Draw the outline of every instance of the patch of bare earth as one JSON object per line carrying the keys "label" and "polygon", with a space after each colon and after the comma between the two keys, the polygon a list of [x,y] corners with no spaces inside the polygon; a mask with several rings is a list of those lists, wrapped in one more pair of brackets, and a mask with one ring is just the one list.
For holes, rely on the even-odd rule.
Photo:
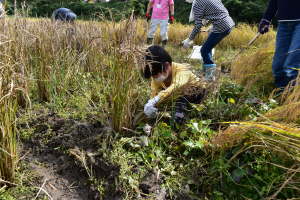
{"label": "patch of bare earth", "polygon": [[123,199],[124,195],[122,191],[114,186],[117,184],[117,176],[119,172],[119,166],[114,166],[111,162],[106,162],[98,152],[95,144],[99,135],[104,134],[102,124],[91,124],[74,120],[67,120],[60,117],[54,113],[50,113],[42,114],[40,113],[27,124],[21,124],[20,128],[27,126],[34,129],[34,133],[27,143],[23,143],[23,149],[19,153],[21,156],[28,152],[24,159],[39,176],[32,181],[37,193],[40,191],[40,197],[48,193],[51,198],[57,200],[62,199],[66,200],[70,199],[87,200],[100,199],[100,194],[97,181],[102,181],[102,199]]}

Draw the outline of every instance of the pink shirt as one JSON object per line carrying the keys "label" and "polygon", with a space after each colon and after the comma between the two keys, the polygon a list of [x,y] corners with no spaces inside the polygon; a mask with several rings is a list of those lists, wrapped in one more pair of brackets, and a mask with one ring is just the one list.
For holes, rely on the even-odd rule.
{"label": "pink shirt", "polygon": [[153,7],[152,17],[150,18],[157,19],[168,19],[169,17],[169,5],[173,5],[174,4],[173,0],[150,0],[150,2],[154,2]]}

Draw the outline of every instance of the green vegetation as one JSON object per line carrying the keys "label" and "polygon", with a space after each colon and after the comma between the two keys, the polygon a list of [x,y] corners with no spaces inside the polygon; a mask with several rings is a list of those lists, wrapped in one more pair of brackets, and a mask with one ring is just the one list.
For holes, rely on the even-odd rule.
{"label": "green vegetation", "polygon": [[[0,79],[0,159],[0,186],[2,187],[11,186],[14,184],[15,178],[16,163],[18,159],[17,150],[17,138],[16,119],[17,99],[14,95],[17,90],[15,83],[18,79],[14,78],[15,73],[13,68],[8,68],[10,62],[8,58],[3,58],[1,64],[5,66],[1,68]],[[3,183],[7,184],[3,186]]]}
{"label": "green vegetation", "polygon": [[[200,199],[262,199],[266,198],[289,199],[299,197],[299,128],[300,124],[299,79],[294,90],[285,90],[281,101],[273,99],[273,92],[271,64],[276,31],[272,30],[267,34],[262,36],[244,53],[237,56],[238,52],[257,34],[257,27],[239,23],[233,30],[216,48],[214,58],[218,66],[229,71],[226,75],[222,74],[218,90],[212,91],[202,105],[190,105],[188,115],[184,124],[179,131],[173,131],[167,124],[168,114],[163,112],[161,117],[155,120],[146,119],[133,126],[133,119],[141,111],[149,98],[151,84],[140,76],[140,71],[145,64],[143,57],[146,47],[148,23],[143,19],[132,17],[120,19],[119,23],[104,18],[100,20],[78,21],[74,24],[52,23],[50,19],[41,18],[33,19],[17,14],[14,19],[3,19],[0,25],[3,31],[0,40],[0,61],[0,97],[1,121],[0,125],[1,163],[0,179],[17,185],[1,182],[0,195],[1,199],[16,199],[23,196],[35,197],[38,192],[31,182],[35,176],[23,162],[17,162],[17,137],[24,143],[29,141],[42,148],[48,148],[52,141],[55,152],[57,157],[73,157],[66,164],[74,163],[87,178],[86,187],[92,185],[100,195],[100,199],[111,196],[114,191],[121,191],[124,199],[144,198],[156,200],[158,194],[153,190],[141,186],[149,172],[155,176],[155,183],[159,182],[158,189],[165,192],[167,198]],[[200,73],[201,61],[189,60],[188,56],[192,50],[183,50],[179,45],[192,30],[192,26],[175,23],[169,29],[169,44],[166,48],[176,63],[188,63],[191,70],[196,74]],[[59,133],[55,124],[50,126],[47,120],[52,117],[45,114],[39,122],[34,113],[41,110],[51,111],[61,117],[58,122],[67,124],[58,139],[65,140],[63,144],[51,140]],[[71,120],[89,124],[100,123],[103,128],[89,144],[90,151],[84,152],[84,148],[75,148],[71,143],[78,144],[93,134],[87,125],[75,127]],[[119,169],[118,173],[100,176],[94,168],[95,163],[111,163]],[[72,130],[84,129],[78,141],[71,141]],[[207,37],[205,33],[199,35],[193,42],[201,46]],[[162,42],[158,33],[155,37],[155,44]],[[2,170],[2,163],[11,165]],[[19,124],[20,131],[16,132],[16,124]],[[145,130],[146,123],[152,127]],[[41,165],[37,160],[29,161]],[[60,174],[63,169],[59,169],[55,173]],[[48,199],[44,194],[38,197]]]}

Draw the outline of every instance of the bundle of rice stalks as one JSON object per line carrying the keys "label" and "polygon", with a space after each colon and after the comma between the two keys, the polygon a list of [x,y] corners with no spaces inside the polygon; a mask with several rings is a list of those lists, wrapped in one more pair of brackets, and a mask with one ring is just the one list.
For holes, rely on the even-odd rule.
{"label": "bundle of rice stalks", "polygon": [[[300,121],[300,73],[295,81],[295,86],[292,86],[292,82],[287,86],[281,95],[281,96],[277,98],[282,105],[268,112],[265,116],[272,120],[277,122],[292,123],[297,123],[299,127]],[[272,98],[274,93],[279,89],[275,89],[269,98]]]}
{"label": "bundle of rice stalks", "polygon": [[144,61],[140,58],[145,48],[145,44],[141,40],[137,40],[138,34],[137,20],[132,16],[128,19],[123,19],[122,22],[112,32],[113,36],[110,38],[106,31],[110,31],[103,28],[102,31],[102,36],[106,46],[110,46],[107,53],[104,58],[108,67],[106,73],[108,78],[107,81],[110,89],[110,99],[112,106],[112,126],[115,131],[122,134],[125,130],[124,128],[131,128],[134,114],[135,115],[139,101],[139,84],[137,84],[139,76],[139,70],[140,66],[143,66]]}
{"label": "bundle of rice stalks", "polygon": [[274,87],[273,81],[274,81],[272,70],[272,63],[274,52],[274,46],[267,45],[259,49],[255,49],[247,51],[232,61],[231,73],[236,82],[239,84],[245,85],[249,89],[254,85],[259,88],[263,88],[267,90],[272,91]]}
{"label": "bundle of rice stalks", "polygon": [[14,96],[14,92],[16,88],[14,79],[11,75],[12,71],[10,71],[8,66],[0,66],[0,186],[4,183],[8,184],[8,187],[12,185],[9,183],[13,183],[15,178],[15,163],[17,159],[17,152],[16,131],[17,133],[16,124],[16,116],[17,102]]}

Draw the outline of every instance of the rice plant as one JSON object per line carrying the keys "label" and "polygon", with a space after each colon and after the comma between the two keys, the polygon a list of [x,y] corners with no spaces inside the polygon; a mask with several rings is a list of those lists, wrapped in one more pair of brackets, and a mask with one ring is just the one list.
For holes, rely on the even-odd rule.
{"label": "rice plant", "polygon": [[236,57],[236,59],[232,61],[231,70],[231,74],[237,83],[246,86],[248,91],[254,85],[259,88],[263,89],[269,92],[273,90],[274,86],[273,82],[274,82],[273,76],[272,69],[270,65],[272,62],[275,47],[272,43],[268,43],[267,45],[257,49],[253,48]]}
{"label": "rice plant", "polygon": [[0,128],[0,185],[6,184],[9,186],[13,186],[10,184],[14,183],[15,177],[16,162],[18,157],[17,154],[17,137],[16,120],[17,100],[14,96],[15,90],[15,81],[13,76],[14,72],[10,70],[10,67],[6,65],[3,66],[3,61],[0,68]]}

